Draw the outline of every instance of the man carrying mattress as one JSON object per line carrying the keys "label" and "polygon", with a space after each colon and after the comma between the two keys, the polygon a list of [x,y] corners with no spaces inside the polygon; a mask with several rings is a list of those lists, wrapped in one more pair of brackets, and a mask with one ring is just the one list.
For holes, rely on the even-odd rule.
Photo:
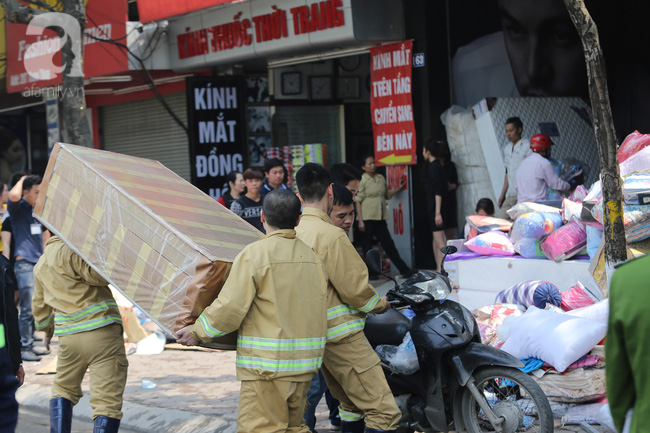
{"label": "man carrying mattress", "polygon": [[123,394],[126,382],[128,364],[124,347],[122,323],[120,313],[106,281],[58,237],[54,236],[48,240],[44,253],[34,268],[34,295],[32,305],[36,328],[46,332],[45,343],[47,350],[53,335],[59,337],[58,359],[50,403],[50,415],[51,433],[71,432],[72,408],[82,397],[81,383],[86,372],[90,368],[90,404],[93,409],[94,433],[114,433],[118,431],[122,414]]}
{"label": "man carrying mattress", "polygon": [[199,317],[195,324],[177,331],[179,344],[196,345],[198,341],[207,342],[238,329],[236,366],[238,378],[241,382],[237,431],[241,433],[250,432],[295,432],[310,433],[303,418],[310,382],[322,362],[326,338],[326,308],[327,280],[325,268],[311,248],[298,239],[294,229],[300,218],[300,200],[289,190],[276,189],[268,193],[264,200],[261,219],[267,234],[258,241],[247,246],[234,260],[231,271],[218,297]]}

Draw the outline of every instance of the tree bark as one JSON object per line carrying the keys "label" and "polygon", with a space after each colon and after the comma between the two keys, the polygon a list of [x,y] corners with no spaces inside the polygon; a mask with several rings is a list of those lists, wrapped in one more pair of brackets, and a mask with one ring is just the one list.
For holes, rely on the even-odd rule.
{"label": "tree bark", "polygon": [[[61,97],[63,116],[63,121],[65,125],[63,137],[64,141],[70,143],[93,148],[92,136],[88,116],[88,112],[85,101],[84,76],[70,76],[68,68],[72,65],[74,55],[69,37],[67,42],[62,48],[62,64],[66,65],[66,69],[63,73],[62,84],[63,95]],[[83,40],[86,21],[84,0],[62,0],[63,11],[75,17],[80,24],[80,36],[81,44],[79,52],[79,65],[83,72],[83,58],[84,47]]]}
{"label": "tree bark", "polygon": [[582,41],[587,68],[589,91],[594,121],[594,128],[599,154],[603,199],[605,258],[609,270],[614,264],[627,260],[627,255],[622,206],[622,190],[617,150],[617,142],[609,97],[604,58],[599,40],[598,30],[585,5],[583,0],[564,0],[565,5]]}
{"label": "tree bark", "polygon": [[[67,37],[67,42],[62,48],[62,64],[67,66],[62,75],[62,82],[61,91],[58,95],[62,105],[63,141],[88,147],[93,147],[92,136],[85,103],[84,82],[83,76],[77,77],[69,76],[70,69],[74,56],[71,39]],[[20,3],[16,0],[0,0],[0,4],[5,8],[9,22],[29,25],[34,16],[49,12],[47,11],[33,9]],[[80,23],[80,32],[78,36],[81,41],[79,65],[83,72],[83,34],[86,22],[84,0],[62,0],[62,12],[72,15]]]}

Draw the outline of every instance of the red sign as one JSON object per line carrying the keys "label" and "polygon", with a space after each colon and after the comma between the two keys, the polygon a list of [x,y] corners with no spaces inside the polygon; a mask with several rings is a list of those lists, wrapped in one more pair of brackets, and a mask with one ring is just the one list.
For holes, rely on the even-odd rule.
{"label": "red sign", "polygon": [[[45,30],[39,35],[27,35],[28,26],[23,24],[6,23],[7,42],[7,92],[29,92],[35,89],[61,84],[61,40],[52,30]],[[127,10],[127,2],[112,2],[100,0],[88,0],[86,8],[87,23],[83,40],[84,48],[83,66],[85,78],[107,75],[128,70],[127,54],[116,45],[95,40],[88,35],[104,39],[118,39],[123,43],[126,32]]]}
{"label": "red sign", "polygon": [[371,111],[375,149],[375,160],[378,165],[416,164],[416,137],[413,116],[411,87],[412,49],[411,40],[370,49],[371,57]]}
{"label": "red sign", "polygon": [[221,4],[235,2],[241,0],[138,0],[137,4],[139,13],[140,22],[144,23],[161,20],[171,17],[207,8]]}

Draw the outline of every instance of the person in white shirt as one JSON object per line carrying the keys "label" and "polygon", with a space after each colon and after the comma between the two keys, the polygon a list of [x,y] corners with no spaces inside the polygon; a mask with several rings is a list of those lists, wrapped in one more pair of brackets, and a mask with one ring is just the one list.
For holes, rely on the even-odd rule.
{"label": "person in white shirt", "polygon": [[497,218],[510,219],[506,211],[517,203],[517,193],[515,189],[518,169],[522,161],[532,154],[529,141],[526,139],[522,138],[523,124],[519,117],[511,117],[506,120],[505,129],[506,136],[509,142],[504,147],[502,153],[504,163],[506,170],[502,191],[498,201],[499,210]]}
{"label": "person in white shirt", "polygon": [[553,143],[549,137],[543,134],[537,134],[532,137],[530,141],[530,148],[533,153],[521,162],[516,179],[516,186],[518,203],[527,202],[534,202],[547,199],[547,186],[559,191],[571,190],[572,185],[561,179],[555,172],[552,165],[549,160],[551,153],[551,146]]}

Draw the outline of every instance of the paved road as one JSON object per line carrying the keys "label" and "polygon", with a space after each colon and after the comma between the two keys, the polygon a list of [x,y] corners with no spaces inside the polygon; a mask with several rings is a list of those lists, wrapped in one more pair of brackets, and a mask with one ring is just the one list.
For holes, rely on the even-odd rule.
{"label": "paved road", "polygon": [[[19,414],[19,420],[16,433],[41,433],[49,431],[49,413],[45,410],[36,410],[32,408],[26,408],[21,406]],[[93,424],[91,421],[74,418],[71,433],[85,433],[92,432],[93,428]],[[122,428],[120,428],[120,433],[135,433],[135,431]]]}

